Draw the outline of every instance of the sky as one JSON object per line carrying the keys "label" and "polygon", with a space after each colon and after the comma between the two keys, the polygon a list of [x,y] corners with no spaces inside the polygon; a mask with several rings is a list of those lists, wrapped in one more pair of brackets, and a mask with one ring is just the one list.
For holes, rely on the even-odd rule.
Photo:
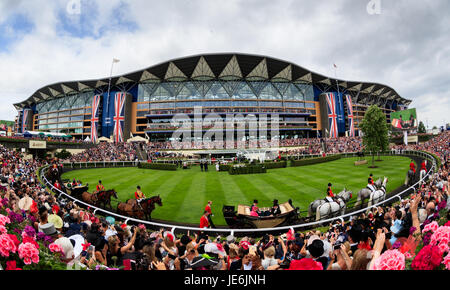
{"label": "sky", "polygon": [[[417,108],[418,118],[431,128],[449,123],[450,95],[450,0],[226,0],[163,0],[0,0],[0,101],[0,119],[14,120],[17,113],[12,104],[25,100],[41,87],[58,82],[109,77],[113,57],[121,60],[114,68],[113,74],[118,75],[146,68],[171,59],[204,53],[234,52],[265,55],[291,62],[315,72],[344,80],[381,83],[394,88],[403,98],[414,100],[409,108]],[[337,72],[332,65],[338,65]]]}

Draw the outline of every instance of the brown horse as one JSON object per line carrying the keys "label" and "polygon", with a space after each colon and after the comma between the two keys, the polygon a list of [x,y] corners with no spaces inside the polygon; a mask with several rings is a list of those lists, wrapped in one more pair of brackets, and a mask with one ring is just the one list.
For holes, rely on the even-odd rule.
{"label": "brown horse", "polygon": [[87,203],[92,205],[96,205],[98,201],[98,198],[96,194],[92,194],[88,192],[84,192],[81,197],[82,197],[82,200]]}
{"label": "brown horse", "polygon": [[160,196],[154,196],[154,197],[142,200],[139,207],[137,200],[133,199],[128,200],[126,203],[119,203],[117,207],[117,212],[120,214],[132,217],[139,219],[151,220],[151,214],[154,209],[155,211],[155,203],[162,207],[162,201]]}
{"label": "brown horse", "polygon": [[116,199],[118,199],[117,192],[113,189],[111,190],[105,191],[101,191],[96,193],[97,197],[97,206],[99,206],[103,205],[103,208],[106,208],[107,205],[109,205],[109,207],[112,211],[111,198],[113,197]]}
{"label": "brown horse", "polygon": [[60,178],[61,174],[60,169],[51,167],[53,168],[51,168],[48,170],[47,175],[48,180],[53,184],[58,180],[61,184],[61,180]]}

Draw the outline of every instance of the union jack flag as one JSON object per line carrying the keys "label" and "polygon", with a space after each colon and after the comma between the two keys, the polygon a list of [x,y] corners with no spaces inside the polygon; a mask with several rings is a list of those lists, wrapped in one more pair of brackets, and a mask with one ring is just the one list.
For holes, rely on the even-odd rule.
{"label": "union jack flag", "polygon": [[100,95],[96,95],[93,99],[92,108],[91,128],[91,141],[94,143],[96,143],[98,139],[98,131],[99,113],[99,109],[101,96]]}
{"label": "union jack flag", "polygon": [[349,123],[350,137],[355,137],[355,133],[354,118],[353,108],[352,99],[350,95],[346,95],[346,97],[348,108],[348,117]]}
{"label": "union jack flag", "polygon": [[116,143],[120,143],[124,141],[123,133],[123,129],[125,121],[125,106],[124,106],[126,98],[126,93],[120,92],[115,94],[115,99],[114,106],[115,110],[114,121],[114,140]]}
{"label": "union jack flag", "polygon": [[26,109],[24,111],[23,109],[22,124],[22,133],[25,133],[27,130],[27,121],[29,114],[29,112],[32,110]]}
{"label": "union jack flag", "polygon": [[337,138],[338,136],[337,116],[336,105],[336,101],[335,94],[333,93],[327,93],[326,96],[328,108],[328,112],[330,128],[330,138]]}

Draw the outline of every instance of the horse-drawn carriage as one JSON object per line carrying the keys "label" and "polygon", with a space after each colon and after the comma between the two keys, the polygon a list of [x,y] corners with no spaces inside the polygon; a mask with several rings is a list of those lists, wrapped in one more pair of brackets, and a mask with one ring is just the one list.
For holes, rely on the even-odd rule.
{"label": "horse-drawn carriage", "polygon": [[[223,206],[223,214],[226,221],[228,225],[232,228],[238,228],[243,229],[250,228],[273,228],[290,225],[294,224],[298,222],[298,212],[289,202],[279,205],[280,211],[281,209],[281,214],[274,216],[261,216],[257,217],[250,215],[250,206],[240,205],[239,204],[238,209],[236,212],[234,206]],[[270,211],[270,208],[260,208],[262,212],[266,211]]]}
{"label": "horse-drawn carriage", "polygon": [[79,199],[80,199],[83,193],[88,191],[89,187],[88,185],[84,186],[83,185],[74,187],[71,186],[70,182],[68,183],[63,183],[67,193],[73,197]]}

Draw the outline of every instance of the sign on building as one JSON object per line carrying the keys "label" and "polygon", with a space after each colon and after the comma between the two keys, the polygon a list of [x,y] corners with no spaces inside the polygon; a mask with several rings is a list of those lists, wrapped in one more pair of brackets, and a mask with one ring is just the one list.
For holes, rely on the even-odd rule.
{"label": "sign on building", "polygon": [[47,142],[45,141],[38,141],[30,140],[29,143],[29,148],[32,149],[47,149]]}

